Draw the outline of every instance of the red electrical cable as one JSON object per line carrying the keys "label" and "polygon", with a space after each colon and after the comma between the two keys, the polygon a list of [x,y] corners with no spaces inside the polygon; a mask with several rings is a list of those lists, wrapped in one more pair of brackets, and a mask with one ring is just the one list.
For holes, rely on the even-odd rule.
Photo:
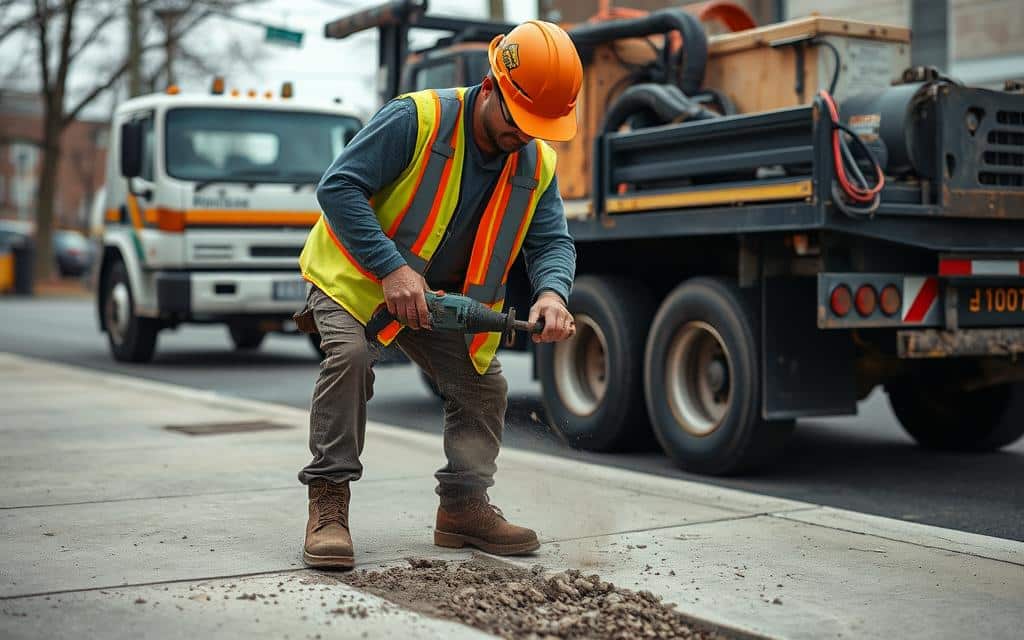
{"label": "red electrical cable", "polygon": [[875,164],[877,183],[872,187],[865,189],[851,183],[846,172],[841,150],[840,130],[836,125],[840,122],[837,108],[833,98],[826,90],[822,89],[818,93],[828,108],[833,125],[832,140],[834,165],[838,181],[844,193],[853,201],[863,203],[873,202],[884,186],[884,174],[880,166]]}

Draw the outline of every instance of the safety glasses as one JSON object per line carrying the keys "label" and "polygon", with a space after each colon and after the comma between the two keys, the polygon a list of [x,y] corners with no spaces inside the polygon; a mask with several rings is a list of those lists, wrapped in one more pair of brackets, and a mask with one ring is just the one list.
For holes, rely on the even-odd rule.
{"label": "safety glasses", "polygon": [[513,119],[508,109],[502,94],[499,88],[495,87],[494,90],[498,97],[498,100],[503,118],[507,125],[518,130],[520,130],[518,126]]}

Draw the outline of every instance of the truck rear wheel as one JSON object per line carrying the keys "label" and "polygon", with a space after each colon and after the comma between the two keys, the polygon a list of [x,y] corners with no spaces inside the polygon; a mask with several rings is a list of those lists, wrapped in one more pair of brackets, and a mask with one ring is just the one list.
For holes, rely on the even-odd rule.
{"label": "truck rear wheel", "polygon": [[260,347],[266,336],[266,332],[259,328],[258,324],[249,322],[233,322],[228,324],[228,330],[232,341],[236,350],[254,350]]}
{"label": "truck rear wheel", "polygon": [[104,326],[107,334],[111,352],[116,360],[127,362],[149,362],[153,357],[160,324],[154,319],[135,316],[134,296],[124,263],[117,259],[105,274],[102,292]]}
{"label": "truck rear wheel", "polygon": [[653,321],[645,352],[645,394],[654,432],[666,453],[683,469],[718,475],[738,473],[774,459],[783,446],[794,422],[766,422],[761,417],[760,363],[755,308],[736,285],[723,280],[708,278],[695,278],[677,287],[663,302]]}
{"label": "truck rear wheel", "polygon": [[970,391],[944,388],[920,379],[893,381],[885,385],[891,407],[904,429],[924,448],[951,451],[989,451],[998,449],[1014,442],[1024,435],[1024,383],[994,385]]}
{"label": "truck rear wheel", "polygon": [[536,345],[537,365],[547,417],[574,446],[590,450],[611,451],[625,447],[636,448],[650,441],[649,427],[643,400],[642,373],[643,344],[654,307],[653,297],[642,284],[628,279],[604,276],[582,276],[577,279],[569,301],[569,309],[574,316],[578,334],[564,342]]}

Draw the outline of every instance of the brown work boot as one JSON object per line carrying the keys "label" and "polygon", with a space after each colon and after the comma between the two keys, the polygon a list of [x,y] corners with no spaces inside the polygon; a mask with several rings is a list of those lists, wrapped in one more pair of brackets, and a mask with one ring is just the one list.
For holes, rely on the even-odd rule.
{"label": "brown work boot", "polygon": [[537,550],[540,545],[536,534],[533,530],[508,523],[499,508],[489,503],[486,494],[475,494],[457,501],[444,498],[438,510],[434,538],[435,545],[452,548],[461,548],[468,544],[489,553],[499,555],[515,555],[524,554]]}
{"label": "brown work boot", "polygon": [[349,483],[333,483],[323,479],[318,479],[311,482],[308,487],[309,501],[309,518],[307,524],[303,555],[304,562],[310,567],[327,568],[351,568],[354,564],[352,542],[348,527],[348,509],[350,496]]}

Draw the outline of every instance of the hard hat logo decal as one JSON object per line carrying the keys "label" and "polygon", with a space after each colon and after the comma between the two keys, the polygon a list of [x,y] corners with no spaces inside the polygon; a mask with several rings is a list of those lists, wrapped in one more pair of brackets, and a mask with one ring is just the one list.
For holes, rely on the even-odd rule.
{"label": "hard hat logo decal", "polygon": [[516,43],[511,43],[502,48],[501,53],[502,61],[506,69],[510,71],[520,66],[520,61],[518,51],[519,45]]}

